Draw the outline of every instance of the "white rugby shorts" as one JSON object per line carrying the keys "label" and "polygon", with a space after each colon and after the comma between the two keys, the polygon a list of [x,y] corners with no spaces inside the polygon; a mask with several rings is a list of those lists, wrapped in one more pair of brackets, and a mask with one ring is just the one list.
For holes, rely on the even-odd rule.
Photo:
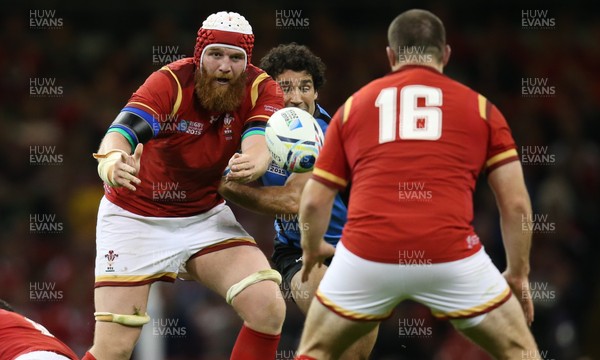
{"label": "white rugby shorts", "polygon": [[354,320],[382,320],[391,316],[393,310],[401,301],[411,299],[428,307],[436,318],[449,320],[459,329],[474,326],[481,322],[487,313],[510,299],[511,291],[505,279],[483,249],[466,258],[450,262],[412,265],[383,263],[366,260],[354,254],[344,247],[342,240],[337,246],[332,262],[320,284],[316,294],[317,299],[325,306],[339,315]]}
{"label": "white rugby shorts", "polygon": [[95,287],[108,286],[130,286],[147,284],[157,281],[174,281],[180,272],[185,272],[185,265],[190,258],[231,247],[245,245],[257,246],[254,240],[239,224],[230,208],[222,203],[204,213],[188,217],[146,217],[132,213],[114,204],[103,197],[100,203],[97,222],[96,237]]}

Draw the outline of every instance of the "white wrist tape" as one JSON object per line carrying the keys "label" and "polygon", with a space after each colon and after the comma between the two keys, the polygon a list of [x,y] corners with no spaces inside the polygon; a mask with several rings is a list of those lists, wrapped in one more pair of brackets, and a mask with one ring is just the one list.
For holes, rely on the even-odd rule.
{"label": "white wrist tape", "polygon": [[98,167],[98,173],[101,179],[110,186],[113,187],[119,186],[118,184],[113,182],[113,168],[115,163],[120,159],[123,154],[128,155],[125,151],[118,149],[113,149],[104,154],[100,154],[94,153],[93,157],[99,160]]}

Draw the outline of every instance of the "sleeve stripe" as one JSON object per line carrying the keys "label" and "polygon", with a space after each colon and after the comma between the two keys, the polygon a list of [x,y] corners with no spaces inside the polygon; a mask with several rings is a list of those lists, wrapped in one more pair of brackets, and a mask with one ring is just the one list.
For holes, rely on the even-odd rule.
{"label": "sleeve stripe", "polygon": [[261,82],[270,76],[266,73],[264,72],[260,74],[259,74],[255,80],[254,81],[251,88],[251,108],[255,108],[254,107],[258,98],[258,87]]}
{"label": "sleeve stripe", "polygon": [[264,136],[266,126],[266,122],[262,121],[247,121],[243,128],[242,133],[242,140],[249,136],[254,135],[262,135]]}
{"label": "sleeve stripe", "polygon": [[351,95],[346,101],[344,105],[344,109],[343,113],[342,124],[346,122],[348,119],[350,110],[352,105],[353,98]]}
{"label": "sleeve stripe", "polygon": [[246,121],[246,123],[244,125],[244,130],[251,128],[263,128],[263,130],[266,126],[266,122],[262,121]]}
{"label": "sleeve stripe", "polygon": [[265,130],[263,129],[259,129],[253,128],[255,129],[250,129],[245,132],[244,133],[242,136],[242,141],[246,138],[250,136],[256,135],[260,135],[264,136],[265,134]]}
{"label": "sleeve stripe", "polygon": [[164,66],[160,69],[163,70],[167,70],[172,76],[176,82],[177,86],[177,94],[175,103],[171,112],[171,115],[175,115],[178,111],[182,101],[182,88],[178,78],[168,66]]}
{"label": "sleeve stripe", "polygon": [[117,131],[118,132],[131,138],[129,139],[135,143],[136,145],[139,141],[134,131],[128,127],[121,124],[114,124],[109,127],[109,128],[107,132]]}
{"label": "sleeve stripe", "polygon": [[129,112],[134,114],[140,117],[148,123],[151,128],[154,135],[155,136],[157,135],[160,129],[160,125],[154,116],[142,110],[136,108],[130,107],[124,107],[121,112]]}
{"label": "sleeve stripe", "polygon": [[107,131],[107,133],[116,132],[120,134],[125,137],[131,146],[132,150],[136,147],[138,142],[137,139],[130,129],[128,129],[120,125],[112,125]]}
{"label": "sleeve stripe", "polygon": [[342,178],[335,175],[324,170],[318,168],[314,168],[313,171],[313,175],[319,177],[336,184],[340,186],[345,187],[347,186],[348,182]]}
{"label": "sleeve stripe", "polygon": [[255,126],[251,126],[253,127],[249,127],[242,132],[245,133],[252,131],[259,131],[263,132],[265,131],[265,127]]}
{"label": "sleeve stripe", "polygon": [[258,118],[263,119],[267,119],[268,121],[269,117],[268,115],[264,115],[260,114],[261,115],[255,115],[247,119],[246,121],[248,121],[252,119]]}
{"label": "sleeve stripe", "polygon": [[479,114],[482,119],[487,121],[487,110],[486,112],[487,104],[487,99],[483,96],[480,94],[478,94],[478,106]]}
{"label": "sleeve stripe", "polygon": [[516,149],[510,149],[508,150],[500,153],[494,156],[487,160],[486,165],[487,169],[491,167],[497,163],[512,157],[514,157],[518,159],[518,154]]}
{"label": "sleeve stripe", "polygon": [[133,104],[131,105],[136,105],[141,106],[148,109],[149,110],[156,116],[158,116],[158,112],[157,112],[153,109],[147,105],[140,102],[129,102],[126,106],[126,107],[130,107],[127,105]]}

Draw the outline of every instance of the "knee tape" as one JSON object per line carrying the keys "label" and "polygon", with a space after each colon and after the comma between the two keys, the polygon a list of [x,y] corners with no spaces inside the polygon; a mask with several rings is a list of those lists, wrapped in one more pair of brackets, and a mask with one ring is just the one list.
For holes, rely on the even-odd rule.
{"label": "knee tape", "polygon": [[140,327],[149,322],[150,318],[148,314],[142,315],[129,315],[115,314],[108,312],[95,312],[94,314],[96,321],[111,322],[117,323],[122,325],[134,327]]}
{"label": "knee tape", "polygon": [[231,305],[234,298],[236,296],[242,291],[249,286],[262,281],[268,280],[273,281],[279,285],[281,284],[282,278],[278,271],[271,269],[266,270],[262,270],[250,275],[239,282],[230,287],[227,293],[226,298],[227,303]]}

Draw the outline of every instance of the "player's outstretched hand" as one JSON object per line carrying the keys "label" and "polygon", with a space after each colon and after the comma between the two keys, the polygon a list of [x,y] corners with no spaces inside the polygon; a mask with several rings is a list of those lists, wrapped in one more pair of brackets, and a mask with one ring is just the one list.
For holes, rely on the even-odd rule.
{"label": "player's outstretched hand", "polygon": [[514,294],[517,298],[521,304],[528,325],[531,326],[534,319],[534,308],[531,295],[530,289],[529,280],[527,276],[516,276],[512,274],[507,270],[503,274],[509,285]]}
{"label": "player's outstretched hand", "polygon": [[140,162],[143,150],[143,145],[141,143],[137,145],[133,154],[129,155],[122,153],[120,158],[114,164],[112,176],[112,182],[118,186],[122,186],[128,188],[129,190],[136,191],[136,187],[134,185],[139,185],[142,181],[136,176],[139,172],[140,168]]}
{"label": "player's outstretched hand", "polygon": [[240,183],[247,183],[251,181],[255,175],[256,167],[255,161],[247,154],[235,153],[229,161],[228,166],[229,170],[225,176],[227,181],[232,181]]}
{"label": "player's outstretched hand", "polygon": [[302,282],[308,281],[310,273],[315,265],[322,266],[324,261],[328,258],[334,255],[336,249],[330,244],[322,240],[317,251],[307,251],[307,249],[303,249],[303,253],[302,257],[303,265],[301,271],[301,276]]}

